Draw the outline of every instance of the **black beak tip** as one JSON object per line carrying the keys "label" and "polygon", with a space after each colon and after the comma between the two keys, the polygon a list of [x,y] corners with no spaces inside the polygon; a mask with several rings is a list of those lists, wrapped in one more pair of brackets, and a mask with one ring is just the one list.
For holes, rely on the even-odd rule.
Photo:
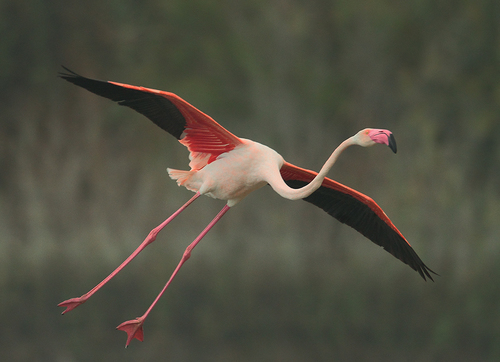
{"label": "black beak tip", "polygon": [[396,141],[392,133],[391,133],[389,137],[389,148],[395,153],[397,153],[397,146]]}

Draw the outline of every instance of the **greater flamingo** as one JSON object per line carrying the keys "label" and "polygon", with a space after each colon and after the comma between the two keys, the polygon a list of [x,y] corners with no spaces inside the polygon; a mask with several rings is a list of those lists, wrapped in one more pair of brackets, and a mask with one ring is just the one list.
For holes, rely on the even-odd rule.
{"label": "greater flamingo", "polygon": [[348,146],[355,145],[366,147],[379,143],[387,145],[395,154],[397,150],[395,139],[390,131],[382,129],[364,129],[341,143],[334,151],[318,173],[295,166],[287,162],[273,149],[253,141],[236,137],[208,116],[173,93],[113,82],[89,79],[64,68],[68,73],[60,73],[60,77],[89,91],[129,107],[142,114],[179,140],[190,152],[190,171],[167,169],[170,177],[180,185],[192,191],[196,194],[173,214],[151,232],[135,251],[116,269],[93,289],[79,297],[63,301],[57,306],[66,307],[62,315],[83,303],[122,269],[148,245],[155,240],[158,233],[198,197],[204,195],[227,201],[224,207],[191,244],[187,248],[167,283],[150,306],[142,316],[122,323],[116,328],[127,333],[126,347],[135,338],[143,342],[143,323],[182,266],[189,258],[193,249],[226,212],[250,193],[268,184],[282,197],[292,200],[303,199],[319,207],[341,222],[350,226],[418,272],[424,280],[432,278],[430,273],[436,274],[423,263],[406,239],[377,204],[368,196],[325,177],[339,156]]}

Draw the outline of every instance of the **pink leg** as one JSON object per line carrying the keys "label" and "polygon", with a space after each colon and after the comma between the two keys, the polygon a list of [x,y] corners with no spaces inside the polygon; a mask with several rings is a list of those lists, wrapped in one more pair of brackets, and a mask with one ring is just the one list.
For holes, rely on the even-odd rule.
{"label": "pink leg", "polygon": [[102,281],[91,290],[80,297],[69,299],[58,304],[59,307],[65,307],[67,308],[61,313],[64,314],[72,310],[78,306],[82,304],[118,273],[121,270],[144,249],[144,248],[155,240],[158,233],[167,225],[186,208],[197,198],[201,195],[197,192],[192,198],[161,224],[150,232],[146,238],[134,252],[118,267],[109,275]]}
{"label": "pink leg", "polygon": [[179,263],[172,274],[170,278],[162,290],[147,310],[142,316],[132,320],[127,321],[119,325],[116,329],[124,331],[128,334],[126,345],[126,348],[134,338],[135,338],[142,342],[143,340],[143,323],[153,308],[164,293],[171,282],[182,266],[191,256],[191,252],[194,248],[208,232],[230,208],[226,204],[218,214],[186,249]]}

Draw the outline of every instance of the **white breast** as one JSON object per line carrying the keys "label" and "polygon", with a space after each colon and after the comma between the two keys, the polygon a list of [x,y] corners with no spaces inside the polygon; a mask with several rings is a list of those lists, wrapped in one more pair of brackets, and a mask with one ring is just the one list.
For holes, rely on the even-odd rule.
{"label": "white breast", "polygon": [[228,205],[232,206],[241,200],[251,192],[267,184],[267,180],[270,174],[275,173],[279,174],[279,170],[284,162],[282,157],[276,152],[270,148],[259,143],[243,139],[244,143],[227,153],[222,154],[213,162],[193,174],[189,183],[190,189],[196,189],[201,193],[219,199],[228,200]]}

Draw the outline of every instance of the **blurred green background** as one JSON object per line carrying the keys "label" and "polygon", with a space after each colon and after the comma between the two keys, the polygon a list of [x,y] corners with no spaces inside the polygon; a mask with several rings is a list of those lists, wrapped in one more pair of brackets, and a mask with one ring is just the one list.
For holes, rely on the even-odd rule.
{"label": "blurred green background", "polygon": [[[496,361],[500,360],[500,142],[500,2],[493,0],[326,1],[228,0],[63,1],[0,0],[0,359],[6,361],[119,361],[156,360],[189,361]],[[440,274],[435,283],[423,281],[417,273],[346,226],[306,202],[284,200],[266,186],[232,209],[202,242],[146,322],[144,343],[134,342],[124,351],[125,333],[113,330],[119,323],[142,314],[171,274],[183,251],[225,203],[202,197],[157,236],[157,240],[87,303],[63,317],[56,303],[85,293],[119,264],[154,228],[192,195],[169,179],[165,167],[187,169],[186,148],[142,116],[56,78],[61,64],[86,76],[172,91],[207,113],[237,135],[269,145],[295,165],[317,170],[340,142],[366,126],[392,129],[400,147],[397,156],[384,147],[348,149],[330,173],[331,177],[375,198],[428,266]]]}

